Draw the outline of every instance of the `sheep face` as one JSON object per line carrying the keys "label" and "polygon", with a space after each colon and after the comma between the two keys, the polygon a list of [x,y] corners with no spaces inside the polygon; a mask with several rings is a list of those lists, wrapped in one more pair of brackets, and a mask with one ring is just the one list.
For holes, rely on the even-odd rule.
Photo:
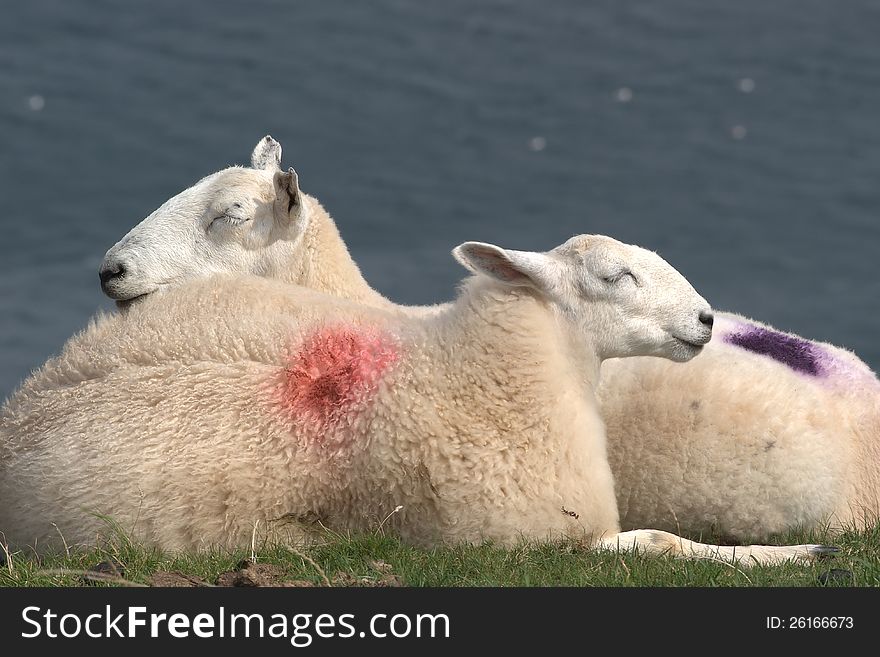
{"label": "sheep face", "polygon": [[99,272],[103,292],[123,304],[194,277],[226,272],[233,272],[271,275],[273,262],[282,262],[281,254],[300,240],[308,222],[308,201],[299,190],[297,176],[293,170],[280,172],[281,146],[268,136],[259,142],[252,156],[253,168],[234,167],[214,173],[170,199],[135,227],[106,253]]}
{"label": "sheep face", "polygon": [[507,250],[490,244],[470,242],[457,247],[454,254],[461,263],[475,273],[485,274],[507,286],[530,288],[554,307],[563,326],[570,331],[576,342],[594,351],[600,359],[633,356],[658,356],[677,361],[686,361],[697,355],[711,338],[713,317],[709,304],[699,295],[682,275],[655,253],[602,236],[581,235],[546,253]]}

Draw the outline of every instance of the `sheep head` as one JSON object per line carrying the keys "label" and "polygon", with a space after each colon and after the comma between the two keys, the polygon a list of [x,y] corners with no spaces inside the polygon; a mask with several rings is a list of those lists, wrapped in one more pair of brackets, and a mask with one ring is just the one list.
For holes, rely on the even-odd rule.
{"label": "sheep head", "polygon": [[684,362],[697,355],[711,338],[713,318],[710,306],[680,273],[654,252],[600,235],[579,235],[546,253],[511,250],[480,242],[468,242],[456,248],[452,253],[468,269],[505,287],[527,288],[553,306],[563,326],[569,330],[575,342],[586,342],[600,359],[631,356],[658,356]]}
{"label": "sheep head", "polygon": [[290,252],[298,246],[309,223],[309,205],[307,197],[300,191],[297,174],[292,170],[280,171],[281,145],[269,136],[259,142],[252,153],[252,168],[231,167],[212,174],[171,198],[137,225],[106,253],[99,272],[103,292],[123,305],[188,279],[219,273],[235,273],[271,275],[277,267],[290,267]]}

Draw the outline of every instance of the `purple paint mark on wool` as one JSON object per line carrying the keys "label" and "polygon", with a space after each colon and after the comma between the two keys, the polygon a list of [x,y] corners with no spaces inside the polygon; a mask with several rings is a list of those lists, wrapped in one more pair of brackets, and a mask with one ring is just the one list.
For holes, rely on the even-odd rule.
{"label": "purple paint mark on wool", "polygon": [[[749,343],[760,343],[761,335],[770,336],[769,341],[773,340],[773,334],[779,336],[803,367],[794,367],[783,358],[776,358],[777,362],[781,362],[790,368],[795,373],[810,376],[815,382],[840,389],[848,395],[861,391],[871,395],[877,395],[880,388],[880,381],[870,367],[849,351],[826,344],[807,340],[799,337],[776,331],[769,327],[757,325],[740,317],[717,313],[715,325],[715,340],[739,349],[745,349],[760,356],[774,357],[771,353],[761,349],[759,344],[751,344],[755,349],[749,349]],[[785,354],[784,347],[781,355]]]}
{"label": "purple paint mark on wool", "polygon": [[800,338],[760,327],[750,327],[727,335],[723,338],[726,342],[755,353],[768,356],[796,371],[813,376],[819,376],[823,374],[823,370],[820,364],[821,353],[814,343]]}

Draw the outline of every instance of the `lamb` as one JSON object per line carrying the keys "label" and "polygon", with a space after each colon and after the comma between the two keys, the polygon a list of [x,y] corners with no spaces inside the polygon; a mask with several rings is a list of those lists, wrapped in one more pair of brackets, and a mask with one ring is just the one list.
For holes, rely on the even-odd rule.
{"label": "lamb", "polygon": [[341,238],[335,224],[317,199],[300,191],[296,171],[280,172],[281,145],[268,136],[257,144],[252,156],[252,168],[231,167],[205,177],[195,185],[170,199],[127,234],[106,253],[99,273],[103,292],[125,307],[156,291],[161,291],[193,277],[228,272],[248,273],[302,285],[376,307],[394,310],[397,306],[372,289],[364,279]]}
{"label": "lamb", "polygon": [[679,273],[654,253],[601,236],[582,235],[546,253],[514,251],[475,241],[460,245],[453,253],[475,275],[466,281],[456,302],[427,317],[412,317],[255,276],[221,276],[191,281],[91,325],[22,385],[1,410],[0,527],[11,543],[47,546],[57,530],[71,543],[91,544],[100,524],[85,511],[109,515],[133,530],[136,539],[170,550],[242,544],[255,528],[286,519],[296,519],[285,540],[304,541],[309,520],[337,530],[368,530],[382,517],[406,540],[421,545],[459,542],[576,539],[604,549],[640,549],[695,558],[725,558],[745,565],[809,559],[828,551],[819,545],[723,547],[695,543],[655,529],[619,533],[617,506],[594,389],[602,359],[639,354],[686,361],[698,354],[711,337],[711,308]]}
{"label": "lamb", "polygon": [[[733,539],[762,538],[794,528],[832,528],[875,522],[880,511],[880,483],[877,473],[880,456],[880,385],[871,370],[851,353],[828,344],[811,342],[732,313],[715,313],[719,334],[697,359],[681,365],[654,358],[610,359],[604,363],[597,393],[608,434],[610,458],[624,530],[645,526],[693,533],[716,532]],[[142,296],[212,272],[248,273],[280,279],[399,313],[421,316],[442,311],[442,306],[418,308],[396,306],[371,289],[352,260],[331,218],[316,199],[301,192],[294,171],[280,172],[281,146],[268,136],[254,148],[251,169],[235,168],[217,172],[164,204],[108,251],[100,272],[104,291],[124,305]]]}
{"label": "lamb", "polygon": [[880,517],[880,383],[867,365],[850,352],[826,343],[813,342],[732,313],[715,313],[715,336],[699,358],[677,369],[658,359],[613,360],[603,366],[598,396],[608,430],[610,464],[618,480],[618,497],[622,526],[633,526],[649,520],[661,528],[686,527],[692,532],[719,532],[730,538],[761,537],[795,528],[860,528],[873,525]]}

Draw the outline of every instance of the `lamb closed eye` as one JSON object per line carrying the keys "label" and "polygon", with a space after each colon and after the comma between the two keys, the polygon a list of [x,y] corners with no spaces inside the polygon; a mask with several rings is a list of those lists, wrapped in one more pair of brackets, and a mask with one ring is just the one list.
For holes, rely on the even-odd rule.
{"label": "lamb closed eye", "polygon": [[603,279],[606,283],[613,284],[620,282],[628,277],[636,284],[638,284],[638,280],[634,274],[630,271],[623,271],[607,276],[603,277]]}
{"label": "lamb closed eye", "polygon": [[245,217],[228,211],[213,218],[210,222],[209,227],[219,222],[231,225],[238,225],[250,221],[250,217]]}

